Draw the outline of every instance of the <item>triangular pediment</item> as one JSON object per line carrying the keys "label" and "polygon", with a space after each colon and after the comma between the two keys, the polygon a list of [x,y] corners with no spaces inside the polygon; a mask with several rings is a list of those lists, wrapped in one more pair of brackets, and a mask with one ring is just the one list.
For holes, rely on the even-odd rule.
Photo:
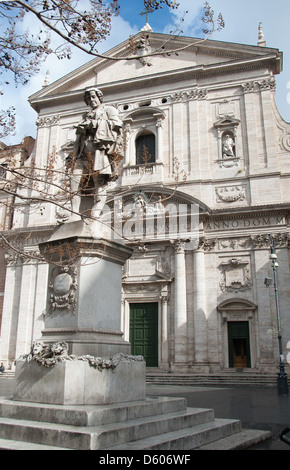
{"label": "triangular pediment", "polygon": [[228,116],[223,117],[214,123],[214,127],[219,128],[221,128],[231,126],[237,126],[240,124],[240,120],[237,119],[231,116],[226,115]]}
{"label": "triangular pediment", "polygon": [[[240,65],[245,62],[257,62],[264,60],[273,61],[274,74],[280,72],[282,58],[281,53],[276,49],[210,40],[204,41],[187,37],[173,37],[164,34],[139,32],[134,38],[123,42],[107,52],[102,57],[97,57],[39,91],[30,97],[30,101],[33,107],[38,110],[37,104],[51,96],[67,94],[77,94],[86,87],[94,85],[109,87],[117,87],[134,82],[139,83],[147,79],[153,81],[157,77],[167,76],[170,72],[174,75],[185,73],[206,73],[207,70],[212,73],[212,69],[218,69],[229,66],[233,71],[233,66]],[[133,40],[135,50],[130,49]],[[154,54],[146,58],[147,53]]]}

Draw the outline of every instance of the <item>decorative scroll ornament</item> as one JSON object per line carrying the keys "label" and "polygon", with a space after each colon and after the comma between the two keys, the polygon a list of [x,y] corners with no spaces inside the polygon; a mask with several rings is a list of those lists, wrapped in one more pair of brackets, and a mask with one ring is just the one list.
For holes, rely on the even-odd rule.
{"label": "decorative scroll ornament", "polygon": [[288,134],[283,134],[280,140],[282,148],[286,150],[286,151],[290,151],[290,133],[286,133]]}

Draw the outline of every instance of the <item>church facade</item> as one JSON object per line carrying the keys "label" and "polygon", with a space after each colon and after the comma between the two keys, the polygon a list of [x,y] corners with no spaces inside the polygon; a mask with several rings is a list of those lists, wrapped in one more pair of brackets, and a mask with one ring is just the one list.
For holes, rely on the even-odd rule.
{"label": "church facade", "polygon": [[[214,41],[198,42],[191,38],[182,37],[170,39],[166,35],[142,31],[134,37],[138,56],[133,60],[113,60],[130,54],[127,41],[108,52],[111,59],[95,59],[59,80],[44,87],[29,99],[38,114],[38,130],[33,156],[37,166],[45,165],[51,153],[56,154],[60,165],[65,165],[75,139],[75,128],[86,109],[83,99],[84,89],[95,86],[103,92],[104,102],[117,108],[124,124],[125,150],[117,181],[108,196],[103,217],[112,234],[134,248],[134,253],[124,266],[121,329],[132,347],[132,353],[144,355],[148,367],[163,371],[208,374],[223,371],[251,370],[262,374],[276,372],[279,361],[276,306],[273,286],[267,287],[263,281],[273,276],[270,260],[270,233],[273,238],[278,259],[278,280],[281,329],[285,359],[290,338],[289,308],[290,294],[290,191],[290,126],[281,117],[275,103],[275,75],[282,71],[282,55],[279,50],[262,45],[252,46]],[[9,366],[20,355],[29,351],[32,341],[41,337],[45,312],[48,265],[11,251],[7,255],[6,282],[1,330],[0,360]],[[49,238],[55,225],[63,222],[65,215],[61,207],[46,203],[24,207],[22,201],[16,201],[12,229],[15,234],[25,234],[22,248],[29,254],[38,252],[38,244]],[[158,50],[164,53],[147,57],[144,53]]]}

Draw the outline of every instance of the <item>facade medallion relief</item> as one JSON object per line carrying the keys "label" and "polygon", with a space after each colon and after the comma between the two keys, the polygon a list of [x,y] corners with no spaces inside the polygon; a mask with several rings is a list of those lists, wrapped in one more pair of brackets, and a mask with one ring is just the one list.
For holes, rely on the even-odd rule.
{"label": "facade medallion relief", "polygon": [[237,186],[231,186],[217,187],[215,188],[216,196],[216,201],[219,203],[230,203],[240,201],[242,201],[246,199],[246,187],[243,185],[239,185]]}

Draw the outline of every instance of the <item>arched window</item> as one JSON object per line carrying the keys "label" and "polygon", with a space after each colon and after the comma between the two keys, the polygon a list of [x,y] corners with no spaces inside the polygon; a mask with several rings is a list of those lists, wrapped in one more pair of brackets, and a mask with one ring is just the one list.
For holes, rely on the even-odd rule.
{"label": "arched window", "polygon": [[155,135],[152,133],[145,133],[147,134],[142,134],[138,136],[135,143],[136,147],[136,164],[138,165],[143,164],[154,163],[155,161]]}

